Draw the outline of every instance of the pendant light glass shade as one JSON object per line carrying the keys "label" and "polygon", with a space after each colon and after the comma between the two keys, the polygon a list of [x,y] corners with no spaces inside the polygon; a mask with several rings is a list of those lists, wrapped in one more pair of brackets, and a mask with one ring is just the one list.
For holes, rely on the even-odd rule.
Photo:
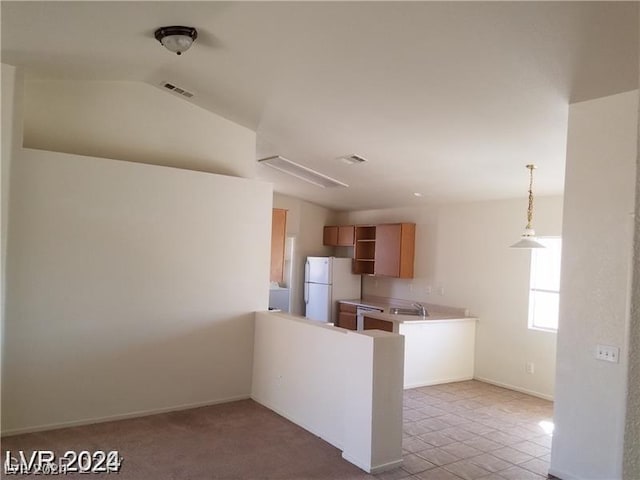
{"label": "pendant light glass shade", "polygon": [[530,170],[530,177],[527,217],[527,224],[520,240],[509,247],[512,248],[520,248],[524,249],[541,248],[545,248],[545,246],[536,241],[535,232],[532,227],[533,207],[533,195],[532,191],[533,179],[533,171],[536,167],[532,164],[530,164],[525,167]]}
{"label": "pendant light glass shade", "polygon": [[520,240],[514,244],[509,247],[512,248],[522,248],[526,249],[537,248],[547,248],[535,240],[535,236],[528,236],[523,234]]}

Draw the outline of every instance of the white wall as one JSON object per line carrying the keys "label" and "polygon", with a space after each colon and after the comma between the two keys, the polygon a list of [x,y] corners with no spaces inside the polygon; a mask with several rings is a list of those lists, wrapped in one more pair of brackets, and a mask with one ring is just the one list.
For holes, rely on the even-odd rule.
{"label": "white wall", "polygon": [[368,472],[376,472],[402,464],[402,405],[403,389],[402,382],[404,337],[380,331],[354,332],[283,314],[256,312],[256,319],[252,394],[252,398],[343,450],[343,457]]}
{"label": "white wall", "polygon": [[249,397],[251,385],[253,338],[253,311],[267,308],[272,194],[271,185],[260,182],[178,169],[26,149],[13,163],[8,242],[6,332],[2,411],[3,432],[15,432]]}
{"label": "white wall", "polygon": [[[439,210],[437,254],[435,259],[439,285],[444,287],[443,303],[468,307],[479,319],[477,330],[475,377],[546,398],[553,398],[554,392],[556,333],[528,329],[528,305],[530,270],[530,251],[507,248],[517,240],[524,227],[527,199],[518,200],[447,206]],[[561,236],[562,197],[536,197],[535,202],[534,225],[538,236]],[[532,362],[536,368],[533,374],[526,374],[526,362]]]}
{"label": "white wall", "polygon": [[[627,363],[627,335],[629,308],[632,233],[637,149],[638,92],[634,91],[570,105],[563,230],[564,235],[557,365],[557,388],[554,418],[555,426],[550,472],[564,479],[622,479],[622,465]],[[607,363],[595,359],[596,344],[614,345],[621,348],[620,363]]]}
{"label": "white wall", "polygon": [[[0,102],[1,118],[0,197],[1,201],[0,218],[0,342],[0,370],[4,378],[4,354],[6,287],[6,262],[10,182],[11,166],[14,154],[22,147],[22,124],[23,78],[21,70],[9,65],[1,64],[1,89]],[[3,385],[0,381],[0,393]],[[0,408],[2,402],[0,397]]]}
{"label": "white wall", "polygon": [[[628,388],[627,395],[626,422],[624,449],[624,457],[623,478],[640,478],[640,217],[638,213],[640,209],[640,121],[638,121],[635,199],[634,245],[633,278],[629,332],[629,354],[628,361],[629,365],[627,383]],[[640,97],[638,103],[638,114],[640,119]],[[640,10],[638,16],[638,23],[640,27]],[[638,85],[640,90],[640,76],[638,76]],[[640,35],[637,40],[640,46]]]}
{"label": "white wall", "polygon": [[[10,65],[2,64],[0,68],[2,77],[1,83],[2,93],[0,97],[1,112],[2,116],[1,123],[1,163],[1,182],[0,186],[2,202],[1,217],[1,231],[2,259],[1,264],[4,270],[6,254],[6,237],[8,222],[8,212],[11,162],[14,154],[22,147],[22,129],[23,121],[22,117],[23,87],[22,71]],[[2,305],[4,305],[4,271],[3,269],[2,288]]]}
{"label": "white wall", "polygon": [[293,277],[291,287],[291,313],[304,316],[305,308],[303,294],[304,270],[306,256],[325,256],[334,254],[332,247],[323,246],[323,226],[332,224],[336,212],[297,198],[275,193],[273,200],[274,208],[287,209],[287,225],[286,230],[287,236],[295,237],[294,255],[292,260],[293,264]]}
{"label": "white wall", "polygon": [[[433,207],[410,207],[343,214],[341,220],[347,223],[378,223],[403,221],[416,223],[416,251],[414,279],[406,280],[364,277],[364,293],[372,295],[398,298],[467,308],[479,318],[476,333],[475,377],[500,385],[552,399],[554,391],[556,333],[536,331],[527,329],[530,251],[507,248],[518,239],[526,222],[527,199],[523,199],[444,205]],[[538,197],[535,201],[534,225],[539,236],[561,235],[562,197]],[[525,369],[527,361],[535,363],[535,374],[527,374]],[[522,178],[526,179],[524,165]]]}
{"label": "white wall", "polygon": [[[635,219],[633,275],[633,282],[631,300],[631,308],[628,343],[629,347],[629,356],[628,361],[629,365],[627,385],[628,386],[627,397],[623,478],[640,478],[640,217],[637,213],[640,209],[640,120],[638,126],[638,142],[636,167],[635,208],[636,213]],[[640,117],[640,97],[638,107]]]}
{"label": "white wall", "polygon": [[90,81],[30,80],[25,83],[24,142],[25,147],[168,166],[251,178],[255,176],[255,133],[170,93],[140,82]]}

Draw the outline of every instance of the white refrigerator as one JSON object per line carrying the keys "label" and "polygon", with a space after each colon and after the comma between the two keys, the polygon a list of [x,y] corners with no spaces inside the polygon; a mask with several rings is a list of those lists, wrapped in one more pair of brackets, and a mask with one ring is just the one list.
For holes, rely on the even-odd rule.
{"label": "white refrigerator", "polygon": [[305,268],[304,299],[305,303],[305,314],[306,318],[322,322],[335,322],[337,314],[337,302],[340,300],[359,299],[361,291],[361,276],[352,274],[352,260],[348,258],[324,257],[307,257]]}

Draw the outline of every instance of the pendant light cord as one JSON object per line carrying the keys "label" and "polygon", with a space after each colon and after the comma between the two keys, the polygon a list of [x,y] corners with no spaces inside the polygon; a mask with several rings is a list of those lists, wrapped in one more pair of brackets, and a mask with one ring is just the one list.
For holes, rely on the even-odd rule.
{"label": "pendant light cord", "polygon": [[533,169],[537,168],[532,163],[526,166],[530,171],[530,178],[528,203],[527,218],[527,222],[526,229],[531,229],[532,218],[533,214],[533,195],[532,191],[533,179]]}

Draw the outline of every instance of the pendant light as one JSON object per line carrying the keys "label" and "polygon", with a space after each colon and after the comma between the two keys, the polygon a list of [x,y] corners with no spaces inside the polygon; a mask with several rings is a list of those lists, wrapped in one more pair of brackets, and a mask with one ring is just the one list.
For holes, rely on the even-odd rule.
{"label": "pendant light", "polygon": [[530,179],[528,195],[527,223],[524,232],[521,237],[521,239],[509,248],[522,248],[526,249],[537,248],[545,248],[543,245],[536,241],[535,232],[531,225],[533,214],[533,194],[532,190],[533,180],[533,171],[537,166],[530,164],[525,166],[530,172]]}
{"label": "pendant light", "polygon": [[192,27],[178,26],[168,26],[159,28],[154,33],[155,38],[166,48],[170,51],[180,56],[183,52],[189,49],[193,42],[198,36],[196,29]]}

